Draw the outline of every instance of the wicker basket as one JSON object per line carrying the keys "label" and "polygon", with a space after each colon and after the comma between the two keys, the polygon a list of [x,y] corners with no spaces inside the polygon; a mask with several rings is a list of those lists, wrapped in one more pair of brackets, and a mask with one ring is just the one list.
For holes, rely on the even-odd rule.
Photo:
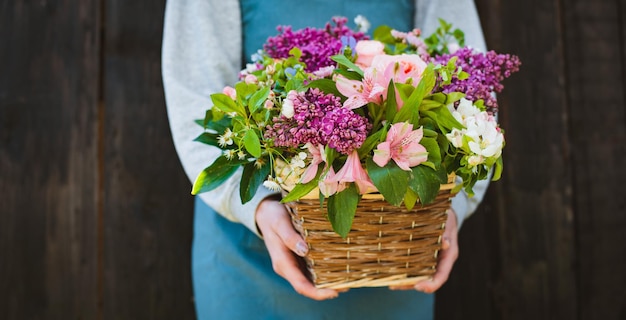
{"label": "wicker basket", "polygon": [[441,238],[447,217],[447,210],[450,206],[451,190],[454,186],[454,177],[450,176],[448,184],[442,185],[436,200],[430,204],[422,207],[418,202],[410,212],[404,207],[393,206],[383,200],[380,194],[365,194],[358,205],[351,231],[345,240],[334,232],[325,214],[326,208],[320,206],[318,197],[305,197],[296,202],[288,203],[294,226],[303,236],[309,247],[309,252],[305,259],[312,280],[317,287],[334,289],[407,285],[411,285],[434,274],[437,262],[437,253],[441,246]]}

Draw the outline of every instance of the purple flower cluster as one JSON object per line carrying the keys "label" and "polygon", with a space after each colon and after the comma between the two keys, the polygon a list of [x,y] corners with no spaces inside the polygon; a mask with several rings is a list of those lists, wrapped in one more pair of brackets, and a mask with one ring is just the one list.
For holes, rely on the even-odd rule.
{"label": "purple flower cluster", "polygon": [[517,56],[508,54],[498,54],[493,51],[482,53],[476,52],[470,48],[466,47],[458,50],[452,54],[447,54],[435,57],[432,62],[445,65],[453,57],[457,56],[456,66],[461,68],[470,75],[467,79],[461,80],[457,78],[453,78],[451,84],[444,86],[443,93],[456,92],[462,92],[466,94],[466,98],[471,101],[484,100],[487,110],[491,113],[497,112],[498,105],[496,99],[490,94],[493,92],[500,92],[503,88],[502,81],[513,73],[518,71],[521,64],[520,60]]}
{"label": "purple flower cluster", "polygon": [[329,23],[327,23],[324,29],[317,29],[308,27],[294,32],[290,26],[279,26],[277,29],[279,33],[277,36],[268,38],[263,48],[271,58],[285,58],[289,57],[289,52],[292,48],[297,47],[302,51],[301,61],[306,64],[306,71],[313,72],[323,67],[334,65],[330,57],[341,52],[342,46],[341,38],[344,36],[349,37],[354,37],[357,41],[368,38],[361,32],[354,32],[346,26],[347,19],[343,17],[335,17],[333,20],[334,26]]}
{"label": "purple flower cluster", "polygon": [[339,98],[331,94],[326,94],[316,88],[300,93],[291,92],[287,98],[293,101],[294,113],[293,118],[288,118],[283,115],[273,118],[273,125],[266,126],[265,138],[274,140],[274,145],[281,147],[298,147],[307,143],[327,145],[341,153],[347,155],[361,146],[367,137],[367,133],[371,129],[371,125],[366,118],[355,113],[351,110],[343,108]]}

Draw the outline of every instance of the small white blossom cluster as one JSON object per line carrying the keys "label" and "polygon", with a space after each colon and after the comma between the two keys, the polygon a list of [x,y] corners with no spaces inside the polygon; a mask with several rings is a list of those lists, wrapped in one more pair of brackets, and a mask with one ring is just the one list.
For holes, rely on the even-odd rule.
{"label": "small white blossom cluster", "polygon": [[[286,190],[290,190],[294,188],[296,184],[300,182],[302,174],[304,173],[306,165],[305,161],[307,158],[307,153],[301,152],[290,159],[292,160],[288,163],[280,159],[275,159],[274,164],[275,178],[268,177],[268,180],[264,181],[264,186],[271,190],[276,191],[280,190],[280,186]],[[279,190],[275,189],[278,184]]]}
{"label": "small white blossom cluster", "polygon": [[482,111],[469,100],[462,98],[457,108],[452,105],[447,106],[457,121],[464,125],[465,128],[461,130],[454,129],[446,136],[453,146],[464,151],[467,156],[467,160],[469,167],[476,171],[478,165],[485,164],[489,166],[493,164],[500,156],[505,143],[503,134],[497,123],[495,118],[486,111]]}

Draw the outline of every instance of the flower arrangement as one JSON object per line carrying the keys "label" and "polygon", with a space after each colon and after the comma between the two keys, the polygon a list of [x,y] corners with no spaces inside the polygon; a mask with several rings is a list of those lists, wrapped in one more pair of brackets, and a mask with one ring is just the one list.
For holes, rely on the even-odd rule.
{"label": "flower arrangement", "polygon": [[520,61],[517,57],[493,52],[481,53],[464,45],[464,33],[442,19],[436,33],[423,38],[419,29],[403,32],[383,26],[374,31],[372,41],[364,33],[348,29],[345,18],[335,18],[322,29],[306,28],[295,32],[289,27],[278,27],[278,35],[268,39],[263,48],[240,74],[240,82],[210,96],[213,104],[199,123],[206,129],[196,140],[222,149],[224,154],[198,175],[191,192],[195,194],[215,189],[243,166],[240,194],[243,203],[250,201],[261,185],[276,191],[284,190],[283,202],[295,201],[311,193],[319,196],[321,202],[327,201],[327,214],[334,230],[344,238],[349,232],[358,202],[363,194],[378,192],[392,205],[413,208],[419,200],[422,206],[431,203],[451,173],[463,179],[454,191],[463,189],[472,196],[472,186],[493,171],[493,180],[499,179],[502,168],[503,131],[496,122],[497,103],[492,93],[502,91],[502,80],[519,70]]}

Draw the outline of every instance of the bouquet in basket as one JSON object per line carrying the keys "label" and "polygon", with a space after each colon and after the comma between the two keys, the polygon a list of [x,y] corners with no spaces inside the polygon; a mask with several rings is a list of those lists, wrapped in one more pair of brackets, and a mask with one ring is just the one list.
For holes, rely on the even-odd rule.
{"label": "bouquet in basket", "polygon": [[463,189],[471,196],[473,185],[493,171],[493,180],[499,179],[502,168],[502,150],[505,144],[503,133],[495,118],[498,106],[493,94],[503,89],[501,81],[520,68],[518,57],[492,52],[482,53],[464,45],[464,33],[442,19],[435,33],[424,38],[418,29],[403,33],[385,26],[376,29],[371,40],[364,33],[348,29],[345,18],[335,18],[322,29],[307,28],[295,31],[288,27],[278,27],[278,35],[269,39],[240,76],[239,82],[211,95],[213,105],[199,122],[205,130],[196,140],[222,149],[224,153],[197,176],[192,194],[211,191],[243,167],[239,193],[244,203],[251,200],[260,186],[283,192],[283,202],[291,202],[312,195],[326,205],[326,214],[334,231],[345,238],[350,230],[357,206],[364,194],[379,193],[390,205],[410,208],[426,205],[433,201],[442,185],[454,174],[463,180],[453,191]]}

